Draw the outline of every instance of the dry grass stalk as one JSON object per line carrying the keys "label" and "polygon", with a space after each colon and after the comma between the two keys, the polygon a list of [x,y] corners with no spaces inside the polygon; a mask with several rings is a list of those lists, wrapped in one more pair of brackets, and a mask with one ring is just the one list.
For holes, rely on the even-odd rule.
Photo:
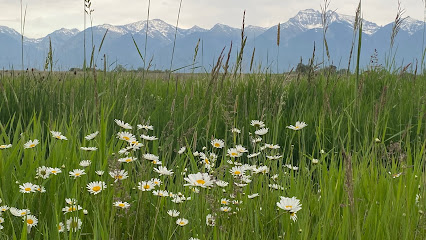
{"label": "dry grass stalk", "polygon": [[402,9],[400,1],[398,1],[398,5],[397,14],[394,21],[391,34],[391,41],[390,48],[392,49],[394,45],[395,39],[400,29],[403,22],[406,18],[407,17],[403,17],[404,12],[405,14],[405,9]]}
{"label": "dry grass stalk", "polygon": [[353,37],[350,52],[349,56],[347,73],[349,74],[350,70],[351,61],[354,48],[355,44],[355,38],[362,21],[361,14],[361,1],[360,1],[356,10],[355,18],[354,22],[353,31]]}
{"label": "dry grass stalk", "polygon": [[277,34],[277,45],[279,48],[280,42],[280,23],[278,23]]}
{"label": "dry grass stalk", "polygon": [[224,73],[221,80],[221,87],[223,87],[223,83],[226,76],[228,72],[229,66],[229,62],[231,54],[232,48],[232,42],[231,40],[231,44],[228,52],[227,59],[224,66],[223,65]]}
{"label": "dry grass stalk", "polygon": [[255,47],[254,46],[253,51],[250,64],[250,71],[252,71],[253,62],[254,62],[255,51]]}
{"label": "dry grass stalk", "polygon": [[354,197],[353,178],[352,159],[351,155],[347,154],[343,146],[342,150],[342,154],[344,162],[345,174],[345,190],[347,194],[351,212],[353,215],[354,211]]}
{"label": "dry grass stalk", "polygon": [[[328,29],[330,16],[329,16],[328,12],[328,8],[330,4],[330,0],[324,0],[324,6],[321,6],[321,15],[323,34],[323,40],[324,46],[328,60],[329,61],[330,61],[330,57],[329,50],[326,38],[326,34]],[[323,61],[324,63],[324,58]],[[324,49],[323,50],[324,52]]]}

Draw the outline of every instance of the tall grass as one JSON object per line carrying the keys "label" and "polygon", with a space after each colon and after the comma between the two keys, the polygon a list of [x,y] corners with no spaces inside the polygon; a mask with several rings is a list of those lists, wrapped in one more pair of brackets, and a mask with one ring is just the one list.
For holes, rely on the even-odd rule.
{"label": "tall grass", "polygon": [[[84,92],[93,92],[94,85],[84,86],[84,77],[69,73],[59,73],[44,79],[42,74],[26,75],[29,86],[25,90],[19,87],[23,80],[6,73],[3,79],[3,96],[0,101],[0,143],[11,143],[13,148],[0,151],[1,198],[6,205],[29,209],[39,218],[39,224],[27,236],[33,239],[106,239],[167,239],[197,237],[201,239],[243,239],[314,238],[423,239],[425,235],[424,205],[415,203],[416,193],[424,200],[426,131],[425,122],[424,76],[419,76],[415,82],[411,74],[395,75],[385,72],[371,71],[361,75],[362,84],[357,87],[354,75],[348,78],[333,74],[327,80],[319,74],[309,81],[303,76],[297,81],[268,74],[250,74],[241,79],[230,76],[224,80],[222,87],[206,93],[209,82],[205,80],[206,75],[194,75],[172,86],[167,85],[168,74],[148,75],[143,90],[138,83],[140,77],[136,74],[108,73],[98,79],[100,122],[95,111],[96,101]],[[262,156],[254,160],[243,157],[238,161],[245,163],[270,166],[270,174],[254,176],[252,183],[242,188],[230,185],[224,193],[220,188],[203,189],[197,194],[182,186],[184,182],[181,173],[187,167],[187,174],[204,171],[191,152],[207,147],[213,137],[224,139],[228,148],[240,143],[252,152],[257,148],[251,144],[248,133],[254,130],[248,120],[262,119],[270,129],[263,141],[280,145],[283,158],[275,162]],[[116,118],[123,119],[134,126],[138,123],[150,123],[156,128],[152,135],[159,136],[158,142],[150,143],[133,155],[139,159],[134,165],[117,165],[117,151],[124,145],[114,136],[119,129],[112,120]],[[180,204],[134,189],[139,181],[159,176],[152,172],[152,165],[141,157],[146,152],[157,154],[166,166],[174,170],[174,177],[163,177],[164,188],[175,193],[180,192],[193,199]],[[80,205],[89,211],[88,215],[77,214],[83,221],[82,230],[76,233],[57,233],[56,224],[72,216],[61,212],[67,197],[77,197]],[[302,208],[298,213],[298,221],[293,223],[284,212],[276,207],[280,195],[301,198]],[[216,151],[219,159],[213,175],[232,184],[235,180],[229,174],[230,165],[224,151]],[[6,213],[1,235],[21,237],[22,220]],[[116,184],[110,176],[97,177],[93,170],[108,170],[118,168],[129,170],[130,178]],[[63,173],[43,181],[34,178],[36,168],[43,165],[62,168]],[[67,175],[82,159],[89,159],[93,162],[82,178],[75,180]],[[46,193],[20,194],[17,183],[32,182],[46,186]],[[232,206],[234,214],[219,212],[220,198],[229,198],[231,192],[243,203]],[[90,195],[85,188],[87,182],[100,179],[106,181],[109,187],[97,196]],[[182,216],[190,220],[188,226],[178,227],[165,211],[173,208],[180,211]],[[307,121],[308,127],[296,132],[284,128],[298,120]],[[51,138],[49,130],[61,130],[70,140],[61,142]],[[129,211],[113,208],[112,202],[118,199],[132,203]],[[33,138],[41,139],[41,144],[34,149],[23,149],[22,144]],[[209,213],[216,214],[216,227],[205,226],[205,216]],[[99,130],[99,136],[93,144],[83,139],[84,135]],[[80,151],[79,146],[98,146],[98,151],[92,153]],[[22,109],[17,108],[21,96],[31,99]],[[269,183],[278,183],[285,190],[270,190]],[[284,164],[299,165],[299,171],[286,170]],[[184,145],[190,150],[183,155],[177,154],[177,150]],[[243,132],[235,137],[229,130],[238,127]],[[260,197],[252,199],[246,197],[253,193],[259,193]],[[171,92],[176,92],[173,99],[166,95]],[[311,163],[313,158],[320,159],[318,164]],[[275,173],[280,175],[275,181],[271,178]],[[355,88],[358,92],[357,100],[353,94]],[[401,172],[397,179],[391,176]]]}

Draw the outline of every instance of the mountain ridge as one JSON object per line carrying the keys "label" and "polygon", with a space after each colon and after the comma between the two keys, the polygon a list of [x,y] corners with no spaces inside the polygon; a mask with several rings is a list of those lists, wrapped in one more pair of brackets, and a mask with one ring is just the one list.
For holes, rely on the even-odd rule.
{"label": "mountain ridge", "polygon": [[[190,28],[178,28],[160,19],[148,20],[148,35],[146,31],[147,21],[144,20],[122,25],[103,24],[91,27],[84,30],[62,28],[55,31],[42,38],[24,38],[24,55],[27,60],[24,65],[41,68],[50,40],[54,49],[58,68],[67,68],[81,66],[83,57],[82,45],[85,32],[86,36],[86,45],[90,46],[92,30],[95,45],[99,45],[106,31],[108,32],[100,54],[104,54],[117,62],[130,68],[136,68],[142,66],[140,57],[136,51],[132,36],[140,47],[145,44],[146,37],[148,37],[146,56],[153,59],[153,65],[160,69],[168,69],[176,30],[176,64],[183,65],[193,64],[194,49],[199,38],[202,42],[202,58],[195,62],[206,70],[212,67],[211,63],[219,54],[224,47],[229,51],[230,43],[233,43],[232,54],[236,56],[236,50],[241,41],[241,29],[218,23],[208,29],[202,28],[195,25]],[[279,68],[283,71],[297,65],[301,58],[307,59],[312,54],[313,44],[322,45],[322,20],[320,11],[312,9],[306,9],[300,11],[287,21],[281,24],[281,46],[278,56],[276,43],[277,25],[269,27],[262,27],[250,25],[245,27],[245,33],[248,39],[246,46],[251,51],[256,47],[256,61],[267,65],[284,64]],[[326,37],[331,48],[332,63],[349,57],[347,53],[353,34],[354,16],[340,14],[333,11],[327,12],[329,28]],[[363,63],[368,63],[368,56],[376,49],[382,54],[386,53],[386,45],[391,33],[392,23],[381,26],[363,19]],[[0,57],[0,67],[4,67],[20,65],[20,52],[21,36],[16,30],[0,25]],[[408,52],[397,57],[397,61],[405,61],[410,58],[418,58],[417,54],[409,55],[414,52],[412,47],[419,47],[419,38],[424,36],[424,22],[408,17],[403,21],[398,38],[403,45],[405,41],[410,44],[412,48],[402,48]],[[275,59],[270,57],[269,54],[276,55]],[[89,58],[91,53],[86,53]]]}

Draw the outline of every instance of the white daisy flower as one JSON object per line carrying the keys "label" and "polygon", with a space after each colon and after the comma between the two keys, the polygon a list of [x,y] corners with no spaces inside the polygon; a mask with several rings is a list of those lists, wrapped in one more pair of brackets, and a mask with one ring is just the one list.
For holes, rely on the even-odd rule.
{"label": "white daisy flower", "polygon": [[142,191],[149,191],[153,190],[156,185],[153,182],[149,181],[142,181],[138,183],[138,189]]}
{"label": "white daisy flower", "polygon": [[265,143],[265,147],[269,149],[280,149],[280,146],[279,145],[269,144]]}
{"label": "white daisy flower", "polygon": [[[69,231],[76,232],[81,229],[82,223],[81,219],[80,219],[76,217],[72,217],[66,221],[67,230]],[[58,229],[59,231],[59,226]]]}
{"label": "white daisy flower", "polygon": [[26,149],[33,148],[39,144],[39,140],[37,139],[33,140],[30,140],[24,144],[24,148]]}
{"label": "white daisy flower", "polygon": [[64,232],[65,231],[65,227],[63,223],[64,222],[60,222],[57,226],[58,230],[58,232]]}
{"label": "white daisy flower", "polygon": [[241,132],[241,130],[237,128],[233,128],[232,127],[231,132],[234,133],[240,134]]}
{"label": "white daisy flower", "polygon": [[259,194],[257,193],[255,193],[247,196],[249,197],[247,198],[252,199],[259,196]]}
{"label": "white daisy flower", "polygon": [[216,224],[215,218],[212,214],[208,214],[206,217],[206,225],[209,226],[215,226]]}
{"label": "white daisy flower", "polygon": [[178,154],[183,154],[185,152],[186,148],[187,147],[183,147],[179,149],[181,150],[178,151]]}
{"label": "white daisy flower", "polygon": [[211,141],[211,145],[215,148],[223,148],[224,146],[224,141],[220,139],[215,139]]}
{"label": "white daisy flower", "polygon": [[229,205],[230,201],[229,199],[223,198],[220,200],[220,203],[223,205]]}
{"label": "white daisy flower", "polygon": [[86,151],[95,151],[99,149],[96,147],[80,147],[81,150]]}
{"label": "white daisy flower", "polygon": [[86,136],[85,135],[85,139],[89,141],[94,139],[99,133],[99,131],[97,131],[95,132],[90,134]]}
{"label": "white daisy flower", "polygon": [[36,176],[41,178],[43,179],[47,179],[50,175],[51,173],[49,168],[45,166],[41,166],[36,169]]}
{"label": "white daisy flower", "polygon": [[146,153],[148,154],[143,154],[143,158],[147,160],[153,161],[156,160],[158,161],[159,160],[159,156],[155,156],[157,155]]}
{"label": "white daisy flower", "polygon": [[268,186],[273,189],[278,190],[283,190],[285,189],[281,186],[277,184],[269,184]]}
{"label": "white daisy flower", "polygon": [[35,185],[29,182],[28,182],[26,183],[25,183],[19,186],[21,194],[22,193],[32,193],[36,191],[36,189],[37,185]]}
{"label": "white daisy flower", "polygon": [[145,140],[151,141],[158,140],[158,138],[154,136],[151,136],[142,134],[140,137]]}
{"label": "white daisy flower", "polygon": [[266,126],[265,125],[263,121],[257,120],[252,120],[250,124],[250,125],[258,128],[262,128]]}
{"label": "white daisy flower", "polygon": [[160,174],[161,177],[161,175],[165,175],[169,176],[173,174],[174,172],[170,170],[169,171],[166,167],[160,166],[158,168],[154,168],[154,171]]}
{"label": "white daisy flower", "polygon": [[81,177],[81,176],[86,174],[84,170],[85,169],[74,169],[74,170],[69,172],[70,177],[75,177],[73,178]]}
{"label": "white daisy flower", "polygon": [[259,156],[261,153],[262,152],[256,152],[258,153],[254,153],[247,155],[247,158],[251,158]]}
{"label": "white daisy flower", "polygon": [[104,171],[102,170],[98,170],[94,172],[99,176],[102,176],[104,173]]}
{"label": "white daisy flower", "polygon": [[207,188],[208,187],[212,187],[214,183],[213,179],[211,179],[211,177],[208,173],[204,173],[198,172],[200,173],[193,174],[189,174],[188,177],[184,178],[188,183],[183,185],[186,186],[191,186]]}
{"label": "white daisy flower", "polygon": [[180,213],[180,212],[174,209],[170,210],[167,211],[167,212],[169,216],[174,217],[178,217]]}
{"label": "white daisy flower", "polygon": [[127,158],[122,158],[118,159],[118,162],[127,163],[129,163],[137,160],[137,158],[133,157],[125,157]]}
{"label": "white daisy flower", "polygon": [[238,152],[243,153],[245,153],[249,151],[244,147],[241,145],[237,145],[235,148]]}
{"label": "white daisy flower", "polygon": [[60,168],[56,168],[48,167],[48,169],[47,170],[52,174],[56,175],[63,172],[62,171]]}
{"label": "white daisy flower", "polygon": [[268,134],[269,129],[267,128],[262,128],[257,130],[256,129],[255,134],[261,136],[266,134],[267,132]]}
{"label": "white daisy flower", "polygon": [[0,145],[0,150],[7,149],[12,147],[12,144],[8,144],[6,145],[5,143],[4,145]]}
{"label": "white daisy flower", "polygon": [[217,180],[219,181],[215,181],[216,185],[220,187],[224,187],[228,186],[229,183],[225,181],[221,180]]}
{"label": "white daisy flower", "polygon": [[119,180],[123,180],[127,178],[128,178],[128,172],[125,170],[115,170],[110,172],[109,171],[110,176],[115,179],[115,182]]}
{"label": "white daisy flower", "polygon": [[26,215],[24,218],[24,222],[26,222],[28,227],[31,227],[29,228],[36,226],[38,222],[38,219],[33,215]]}
{"label": "white daisy flower", "polygon": [[29,209],[18,209],[14,207],[11,207],[10,209],[10,213],[15,216],[20,217],[21,217],[25,216],[31,213]]}
{"label": "white daisy flower", "polygon": [[137,126],[138,130],[142,129],[147,130],[154,130],[153,126],[151,125],[146,125],[138,124]]}
{"label": "white daisy flower", "polygon": [[237,176],[241,176],[245,174],[246,169],[244,167],[240,166],[235,166],[230,169],[230,173],[235,177]]}
{"label": "white daisy flower", "polygon": [[132,133],[125,131],[123,132],[118,132],[117,134],[117,138],[121,140],[128,141],[126,142],[131,142],[136,141],[136,137]]}
{"label": "white daisy flower", "polygon": [[220,207],[220,211],[225,212],[229,212],[233,209],[232,208],[228,206],[223,206],[225,207]]}
{"label": "white daisy flower", "polygon": [[161,180],[160,180],[157,178],[152,178],[150,181],[156,186],[160,186],[161,184]]}
{"label": "white daisy flower", "polygon": [[62,207],[62,211],[64,212],[64,214],[72,212],[75,212],[80,210],[83,208],[79,205],[69,205],[71,206],[67,206],[63,208]]}
{"label": "white daisy flower", "polygon": [[187,219],[183,218],[179,218],[178,220],[177,218],[176,224],[180,226],[184,226],[188,224],[189,221]]}
{"label": "white daisy flower", "polygon": [[296,213],[300,210],[302,209],[302,205],[299,200],[295,197],[290,198],[286,197],[280,197],[280,201],[278,203],[277,201],[277,206],[282,209],[289,212],[290,214],[290,218],[294,221],[298,220],[297,219]]}
{"label": "white daisy flower", "polygon": [[312,163],[314,164],[318,164],[319,162],[319,160],[314,158],[313,160],[312,158]]}
{"label": "white daisy flower", "polygon": [[95,195],[101,192],[102,190],[107,188],[105,182],[101,181],[93,181],[95,182],[90,182],[86,187],[90,193]]}
{"label": "white daisy flower", "polygon": [[167,190],[155,190],[152,192],[154,196],[167,197],[169,196],[169,194]]}
{"label": "white daisy flower", "polygon": [[4,206],[0,206],[0,211],[2,212],[6,212],[8,210],[10,209],[8,208],[11,208],[6,205],[2,205]]}
{"label": "white daisy flower", "polygon": [[294,130],[298,130],[302,129],[308,125],[304,122],[301,122],[297,121],[294,127],[293,125],[287,126],[287,128]]}
{"label": "white daisy flower", "polygon": [[258,167],[254,169],[253,168],[253,173],[258,174],[260,173],[265,174],[269,173],[269,167],[267,166],[260,166]]}
{"label": "white daisy flower", "polygon": [[132,129],[132,126],[130,124],[126,123],[123,121],[117,119],[113,120],[115,121],[117,125],[125,129],[130,130]]}
{"label": "white daisy flower", "polygon": [[235,148],[230,148],[227,150],[228,156],[229,156],[233,158],[234,158],[242,156],[242,153],[240,152]]}
{"label": "white daisy flower", "polygon": [[71,198],[66,198],[65,201],[68,205],[76,205],[77,203],[77,199]]}
{"label": "white daisy flower", "polygon": [[89,160],[83,160],[78,164],[82,167],[87,167],[91,165],[91,161]]}
{"label": "white daisy flower", "polygon": [[265,156],[270,160],[275,160],[279,159],[283,157],[282,155],[275,155],[273,156]]}
{"label": "white daisy flower", "polygon": [[113,206],[120,208],[125,209],[130,207],[130,204],[126,202],[118,201],[117,201],[113,203]]}
{"label": "white daisy flower", "polygon": [[53,137],[59,140],[69,140],[64,136],[63,136],[61,132],[54,131],[50,131],[52,135],[52,137]]}

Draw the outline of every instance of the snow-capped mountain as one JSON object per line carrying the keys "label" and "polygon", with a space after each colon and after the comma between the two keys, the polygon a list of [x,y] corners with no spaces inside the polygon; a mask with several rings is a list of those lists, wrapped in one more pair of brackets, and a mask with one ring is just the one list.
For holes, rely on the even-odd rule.
{"label": "snow-capped mountain", "polygon": [[[322,28],[323,23],[322,16],[321,12],[313,9],[309,9],[305,10],[299,11],[297,15],[281,26],[283,29],[288,28],[296,28],[302,31],[306,31],[311,29],[315,29]],[[342,14],[339,14],[334,11],[327,11],[327,22],[329,25],[333,23],[338,23],[347,24],[347,26],[353,28],[355,20],[355,16],[351,16]],[[377,31],[380,27],[376,24],[365,20],[363,20],[363,33],[370,35]]]}
{"label": "snow-capped mountain", "polygon": [[[91,51],[91,44],[95,45],[96,57],[105,55],[109,65],[114,66],[120,64],[131,70],[143,66],[142,61],[132,39],[137,43],[142,54],[148,59],[152,59],[152,68],[161,69],[169,69],[172,50],[176,38],[173,68],[191,65],[194,61],[195,47],[200,40],[198,55],[194,62],[198,69],[209,71],[223,49],[227,54],[230,49],[231,41],[233,46],[230,62],[234,61],[241,44],[241,29],[218,23],[208,30],[194,25],[192,28],[178,28],[159,19],[153,19],[148,22],[144,20],[124,25],[116,25],[106,24],[90,27],[83,31],[62,28],[49,34],[43,38],[36,39],[24,38],[24,50],[25,66],[38,68],[42,68],[51,41],[54,52],[56,68],[64,70],[73,67],[81,67],[83,60],[83,41],[86,36],[87,58],[90,59]],[[277,47],[277,25],[267,28],[255,26],[245,26],[245,33],[247,40],[244,53],[243,64],[247,65],[255,48],[255,61],[259,66],[268,67],[279,64],[278,71],[286,71],[296,66],[302,58],[305,63],[312,55],[313,46],[315,41],[317,62],[321,62],[324,58],[322,47],[323,37],[321,12],[313,9],[301,10],[287,21],[280,24],[280,45]],[[328,30],[326,37],[329,47],[331,63],[340,67],[346,67],[354,34],[353,29],[355,17],[327,11]],[[420,59],[423,48],[424,22],[408,17],[403,21],[395,43],[398,50],[395,60],[400,63]],[[370,57],[376,49],[379,54],[379,58],[384,59],[389,50],[392,27],[392,23],[382,26],[363,19],[362,62],[364,67],[368,65]],[[12,28],[0,26],[0,67],[21,66],[21,34]],[[107,35],[99,52],[99,46],[107,29]],[[104,64],[98,57],[97,65]]]}

